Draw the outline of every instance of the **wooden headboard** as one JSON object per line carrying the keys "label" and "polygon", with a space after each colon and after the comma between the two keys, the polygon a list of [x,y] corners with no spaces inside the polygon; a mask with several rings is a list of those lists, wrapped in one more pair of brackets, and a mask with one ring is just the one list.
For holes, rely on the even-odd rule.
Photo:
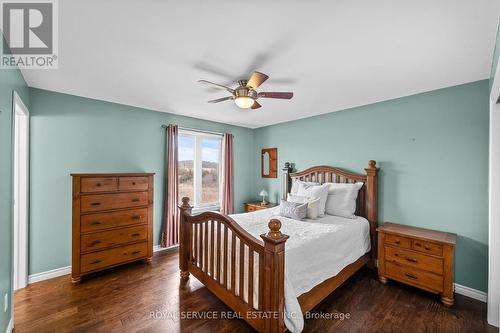
{"label": "wooden headboard", "polygon": [[322,184],[327,182],[340,183],[348,183],[363,182],[364,184],[359,193],[357,203],[356,215],[365,217],[370,222],[371,248],[371,265],[374,264],[376,245],[376,230],[378,225],[377,192],[377,172],[376,161],[370,160],[364,174],[359,174],[351,172],[331,166],[315,166],[299,172],[291,173],[291,168],[289,162],[285,163],[283,183],[283,199],[286,200],[286,196],[290,192],[291,188],[292,179],[296,178],[303,181],[314,182]]}

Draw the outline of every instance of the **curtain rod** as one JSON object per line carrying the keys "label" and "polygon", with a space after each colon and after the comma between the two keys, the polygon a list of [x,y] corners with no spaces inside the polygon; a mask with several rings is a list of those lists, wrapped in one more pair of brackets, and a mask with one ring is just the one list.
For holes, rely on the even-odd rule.
{"label": "curtain rod", "polygon": [[[198,132],[203,133],[210,134],[219,135],[223,136],[225,134],[223,133],[212,131],[202,130],[198,129],[185,127],[179,126],[177,127],[181,130],[182,130]],[[164,124],[160,126],[165,129],[169,126]]]}

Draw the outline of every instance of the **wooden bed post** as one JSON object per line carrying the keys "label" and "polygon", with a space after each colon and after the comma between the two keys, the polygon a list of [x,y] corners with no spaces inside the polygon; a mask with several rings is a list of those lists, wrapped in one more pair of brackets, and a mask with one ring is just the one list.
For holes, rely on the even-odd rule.
{"label": "wooden bed post", "polygon": [[265,313],[265,318],[264,331],[271,333],[281,333],[285,331],[284,316],[284,289],[285,255],[285,243],[289,236],[281,233],[281,221],[272,218],[268,225],[270,229],[267,234],[262,234],[261,237],[264,241],[264,270],[265,274],[263,288],[260,292],[264,291],[264,305],[262,309]]}
{"label": "wooden bed post", "polygon": [[287,199],[288,194],[290,191],[290,180],[291,182],[290,173],[291,169],[290,164],[289,162],[285,162],[284,168],[282,169],[283,171],[283,190],[282,199],[286,201]]}
{"label": "wooden bed post", "polygon": [[367,198],[366,203],[366,217],[370,222],[371,247],[370,256],[370,260],[368,264],[370,268],[375,268],[376,250],[376,230],[378,222],[378,213],[377,206],[378,208],[377,197],[377,188],[378,184],[377,179],[377,172],[376,161],[370,160],[368,163],[368,168],[365,169],[367,175],[366,188],[366,194]]}
{"label": "wooden bed post", "polygon": [[189,197],[182,197],[182,205],[179,206],[180,213],[179,224],[179,264],[180,274],[181,278],[185,278],[189,277],[189,259],[190,229],[188,226],[185,215],[191,215],[192,208],[189,204]]}

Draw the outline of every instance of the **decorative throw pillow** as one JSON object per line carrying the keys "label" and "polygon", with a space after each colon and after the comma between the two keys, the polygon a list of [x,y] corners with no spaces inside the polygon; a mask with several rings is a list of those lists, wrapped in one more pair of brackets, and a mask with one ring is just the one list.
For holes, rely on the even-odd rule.
{"label": "decorative throw pillow", "polygon": [[298,220],[302,220],[306,217],[307,211],[307,203],[298,203],[290,202],[283,200],[281,200],[280,207],[280,216],[286,217]]}
{"label": "decorative throw pillow", "polygon": [[328,194],[328,184],[318,185],[309,185],[302,183],[299,187],[297,195],[312,198],[320,198],[319,205],[319,216],[324,216],[325,212],[325,207]]}
{"label": "decorative throw pillow", "polygon": [[307,210],[306,217],[309,219],[316,219],[319,215],[319,206],[320,198],[309,198],[304,196],[300,196],[291,194],[288,194],[288,200],[286,200],[290,202],[301,203],[307,203]]}
{"label": "decorative throw pillow", "polygon": [[355,217],[357,195],[363,184],[362,182],[352,184],[340,183],[327,183],[328,187],[328,194],[326,204],[326,213],[330,215],[334,215],[354,219]]}
{"label": "decorative throw pillow", "polygon": [[302,181],[296,178],[293,178],[292,181],[292,185],[290,191],[291,194],[296,195],[298,191],[301,184],[310,185],[320,185],[319,183],[313,182],[308,182]]}

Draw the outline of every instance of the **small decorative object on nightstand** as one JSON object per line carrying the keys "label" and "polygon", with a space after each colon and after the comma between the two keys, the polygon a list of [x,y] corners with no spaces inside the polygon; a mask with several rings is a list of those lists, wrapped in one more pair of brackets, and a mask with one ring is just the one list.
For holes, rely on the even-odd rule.
{"label": "small decorative object on nightstand", "polygon": [[262,202],[248,202],[250,203],[245,203],[245,212],[251,212],[265,209],[275,207],[278,205],[274,203],[267,203],[264,205],[262,205]]}
{"label": "small decorative object on nightstand", "polygon": [[378,228],[378,268],[379,280],[385,284],[389,278],[441,295],[441,300],[445,306],[452,306],[454,302],[453,285],[453,258],[456,241],[456,234],[390,223],[386,223]]}
{"label": "small decorative object on nightstand", "polygon": [[265,199],[267,195],[268,197],[268,195],[267,191],[263,189],[260,193],[259,195],[262,196],[262,200],[261,204],[262,206],[266,206],[267,204],[266,200]]}

